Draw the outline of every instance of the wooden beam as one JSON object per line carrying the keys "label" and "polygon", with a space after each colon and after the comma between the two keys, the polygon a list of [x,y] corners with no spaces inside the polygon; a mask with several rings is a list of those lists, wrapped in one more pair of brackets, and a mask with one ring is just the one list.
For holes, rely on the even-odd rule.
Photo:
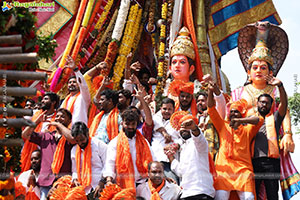
{"label": "wooden beam", "polygon": [[18,128],[21,128],[25,126],[35,127],[36,125],[35,123],[30,120],[22,118],[10,119],[10,118],[8,119],[0,119],[0,127],[5,127],[5,123],[8,127]]}
{"label": "wooden beam", "polygon": [[[16,87],[6,87],[6,95],[9,96],[32,96],[36,95],[37,89],[35,88]],[[0,95],[4,95],[3,94],[4,87],[0,87]]]}
{"label": "wooden beam", "polygon": [[22,44],[22,35],[18,34],[20,35],[14,35],[0,36],[0,44]]}
{"label": "wooden beam", "polygon": [[22,47],[0,47],[0,54],[9,54],[22,53]]}
{"label": "wooden beam", "polygon": [[33,63],[37,62],[37,53],[23,53],[19,54],[0,54],[0,64],[4,64],[21,63]]}
{"label": "wooden beam", "polygon": [[0,70],[0,79],[4,79],[4,75],[6,75],[6,79],[9,80],[41,80],[45,81],[47,78],[47,73],[45,72],[37,72],[25,71],[7,70]]}
{"label": "wooden beam", "polygon": [[[6,114],[7,112],[8,116],[21,116],[19,117],[26,116],[32,116],[33,114],[33,110],[29,109],[13,108],[7,108]],[[2,106],[0,109],[0,114],[4,114],[3,113],[4,108]]]}

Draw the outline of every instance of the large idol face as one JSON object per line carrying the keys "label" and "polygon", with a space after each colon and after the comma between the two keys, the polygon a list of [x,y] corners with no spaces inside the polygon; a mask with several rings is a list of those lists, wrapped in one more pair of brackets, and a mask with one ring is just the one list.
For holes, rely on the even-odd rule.
{"label": "large idol face", "polygon": [[251,81],[255,84],[266,84],[265,76],[270,75],[268,74],[272,75],[272,72],[270,72],[267,62],[263,61],[255,60],[257,61],[253,61],[252,65],[250,69],[249,71],[248,69],[248,73],[250,76]]}
{"label": "large idol face", "polygon": [[175,80],[182,80],[186,82],[190,81],[189,80],[190,75],[192,74],[194,70],[194,66],[192,65],[191,67],[189,64],[188,59],[186,56],[182,55],[174,55],[171,60],[171,64],[169,68],[171,70],[171,74],[172,74]]}

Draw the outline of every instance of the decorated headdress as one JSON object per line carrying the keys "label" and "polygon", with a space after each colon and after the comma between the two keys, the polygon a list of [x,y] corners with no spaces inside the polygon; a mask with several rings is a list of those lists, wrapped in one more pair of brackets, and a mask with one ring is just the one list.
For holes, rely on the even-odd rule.
{"label": "decorated headdress", "polygon": [[273,71],[274,76],[276,76],[282,65],[287,55],[289,46],[288,39],[287,35],[284,30],[277,26],[268,22],[255,22],[257,23],[247,25],[244,28],[240,30],[238,38],[238,49],[239,55],[245,70],[247,72],[248,68],[248,64],[250,64],[255,60],[263,60],[267,62],[272,65]]}
{"label": "decorated headdress", "polygon": [[241,114],[243,118],[244,117],[246,116],[248,104],[246,100],[245,99],[241,99],[237,101],[235,101],[231,103],[230,104],[229,110],[234,109],[238,110]]}
{"label": "decorated headdress", "polygon": [[195,93],[194,92],[194,83],[192,82],[185,82],[181,80],[174,80],[172,83],[171,81],[168,91],[171,95],[176,96],[178,97],[180,94],[180,92],[185,92],[191,94]]}
{"label": "decorated headdress", "polygon": [[196,124],[198,124],[198,119],[195,117],[189,114],[187,113],[189,112],[183,111],[177,111],[173,113],[170,119],[170,123],[173,128],[178,131],[180,130],[180,127],[183,122],[189,119],[193,119]]}
{"label": "decorated headdress", "polygon": [[179,35],[175,40],[171,48],[171,54],[170,52],[171,57],[175,56],[176,55],[181,55],[188,56],[186,57],[193,59],[191,60],[195,60],[195,52],[193,43],[190,38],[190,34],[189,30],[185,27],[184,27],[179,31]]}
{"label": "decorated headdress", "polygon": [[116,184],[111,184],[113,185],[106,186],[102,191],[99,200],[128,200],[135,199],[136,195],[135,189],[133,188],[129,188],[123,189]]}

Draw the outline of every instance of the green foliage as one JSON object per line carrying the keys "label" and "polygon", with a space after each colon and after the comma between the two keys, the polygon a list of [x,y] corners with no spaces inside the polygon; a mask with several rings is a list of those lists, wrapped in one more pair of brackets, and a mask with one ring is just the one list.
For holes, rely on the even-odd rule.
{"label": "green foliage", "polygon": [[300,93],[296,92],[298,93],[294,93],[294,95],[288,98],[288,103],[290,110],[291,115],[293,120],[293,123],[297,126],[300,121]]}

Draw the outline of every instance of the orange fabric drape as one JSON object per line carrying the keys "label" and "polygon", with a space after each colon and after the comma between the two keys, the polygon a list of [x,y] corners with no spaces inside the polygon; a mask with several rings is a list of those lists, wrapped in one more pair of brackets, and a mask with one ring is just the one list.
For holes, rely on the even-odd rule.
{"label": "orange fabric drape", "polygon": [[[117,136],[119,131],[118,118],[119,112],[116,106],[109,114],[107,121],[107,127],[106,127],[109,140],[111,140]],[[101,120],[103,115],[104,115],[104,111],[101,111],[100,113],[96,115],[90,128],[90,136],[93,137],[95,136],[96,132],[96,131]]]}
{"label": "orange fabric drape", "polygon": [[[118,136],[117,145],[116,166],[117,176],[116,180],[118,185],[122,188],[135,188],[135,176],[134,167],[130,151],[130,149],[127,137],[123,131],[121,131]],[[152,157],[150,149],[146,141],[140,132],[137,129],[136,134],[136,165],[138,170],[142,177],[146,177],[148,171],[147,166],[148,168],[148,163],[152,161]]]}
{"label": "orange fabric drape", "polygon": [[202,80],[203,75],[200,58],[198,50],[196,35],[193,19],[192,7],[191,0],[184,0],[183,13],[183,15],[184,25],[189,29],[194,47],[196,58],[195,56],[196,68],[196,72],[198,80]]}
{"label": "orange fabric drape", "polygon": [[[191,103],[191,113],[195,118],[197,114],[197,107],[195,99],[193,98],[192,102]],[[180,104],[178,100],[175,102],[175,111],[173,112],[175,112],[179,110]]]}
{"label": "orange fabric drape", "polygon": [[61,106],[61,108],[64,108],[68,110],[73,114],[74,106],[75,102],[77,98],[80,94],[80,92],[78,92],[72,100],[70,103],[69,100],[72,96],[71,94],[68,95],[63,102]]}
{"label": "orange fabric drape", "polygon": [[94,120],[97,113],[97,106],[96,108],[95,104],[92,104],[89,111],[88,123],[88,127],[91,128],[91,126]]}
{"label": "orange fabric drape", "polygon": [[[33,143],[29,142],[29,140],[26,140],[23,147],[21,154],[21,173],[30,169],[31,164],[30,160],[32,152],[37,149],[37,145]],[[41,122],[35,129],[34,131],[38,133],[41,132],[42,126],[43,126],[43,122]],[[32,120],[33,121],[35,121],[39,115],[44,111],[40,110],[33,115]],[[54,126],[50,126],[49,129],[50,132],[54,131],[56,129]],[[56,113],[54,113],[50,121],[52,121],[51,122],[55,120]]]}
{"label": "orange fabric drape", "polygon": [[161,200],[160,196],[159,195],[159,191],[164,187],[165,183],[165,179],[163,179],[162,183],[156,188],[154,187],[151,180],[149,179],[148,183],[151,193],[151,200]]}
{"label": "orange fabric drape", "polygon": [[273,113],[269,113],[265,118],[265,122],[267,135],[268,141],[268,157],[273,158],[278,158],[280,157],[279,150],[278,141],[275,126],[275,121]]}
{"label": "orange fabric drape", "polygon": [[30,187],[27,193],[26,192],[25,200],[38,200],[41,198],[38,198],[34,191],[32,186],[30,186]]}
{"label": "orange fabric drape", "polygon": [[65,151],[64,146],[65,148],[66,139],[63,135],[59,141],[57,146],[53,157],[53,161],[51,165],[52,172],[55,174],[58,174],[60,170],[64,160]]}
{"label": "orange fabric drape", "polygon": [[[78,144],[75,155],[75,156],[77,171],[78,180],[81,185],[85,187],[89,186],[91,183],[91,178],[92,180],[91,173],[91,158],[92,154],[91,147],[91,138],[89,138],[88,144],[84,151],[83,160],[81,163],[81,149]],[[82,167],[81,165],[82,162]]]}

